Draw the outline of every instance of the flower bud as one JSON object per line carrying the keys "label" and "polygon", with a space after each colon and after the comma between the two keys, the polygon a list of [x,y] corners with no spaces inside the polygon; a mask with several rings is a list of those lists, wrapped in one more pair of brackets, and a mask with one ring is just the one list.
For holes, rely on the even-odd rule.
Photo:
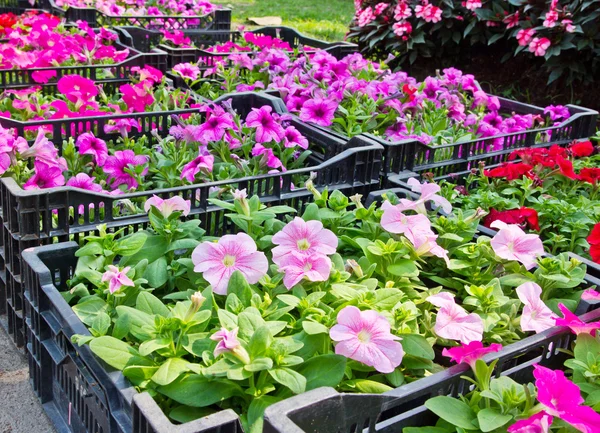
{"label": "flower bud", "polygon": [[363,271],[361,267],[355,260],[350,259],[348,260],[347,261],[346,270],[347,272],[351,272],[359,279],[364,277],[364,275]]}
{"label": "flower bud", "polygon": [[356,206],[357,209],[361,209],[364,208],[364,207],[361,200],[363,196],[360,194],[356,194],[354,195],[349,197],[351,202],[353,202]]}
{"label": "flower bud", "polygon": [[197,312],[203,304],[206,299],[199,290],[191,296],[192,305],[196,308]]}

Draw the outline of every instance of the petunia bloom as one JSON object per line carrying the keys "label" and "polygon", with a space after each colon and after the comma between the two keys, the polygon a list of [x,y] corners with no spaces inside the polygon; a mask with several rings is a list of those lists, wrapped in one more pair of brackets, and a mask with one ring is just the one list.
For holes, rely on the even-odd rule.
{"label": "petunia bloom", "polygon": [[49,165],[42,161],[36,160],[34,163],[35,173],[28,181],[23,184],[23,189],[27,190],[34,189],[40,189],[51,188],[65,185],[65,179],[62,173],[62,169],[60,167],[53,165]]}
{"label": "petunia bloom", "polygon": [[331,231],[324,228],[322,222],[313,220],[305,222],[301,217],[296,217],[289,223],[272,237],[272,243],[277,246],[272,250],[273,258],[273,262],[279,266],[283,266],[285,262],[285,257],[295,252],[305,256],[313,256],[317,254],[328,256],[335,253],[338,245],[338,237]]}
{"label": "petunia bloom", "polygon": [[239,328],[235,328],[229,332],[226,328],[220,328],[222,329],[210,336],[210,339],[218,342],[218,343],[213,352],[214,356],[216,357],[224,353],[231,353],[239,359],[245,364],[247,364],[251,361],[248,353],[243,347],[237,337]]}
{"label": "petunia bloom", "polygon": [[404,215],[401,211],[399,205],[394,206],[389,201],[385,201],[382,205],[381,208],[384,212],[381,218],[381,225],[383,229],[391,233],[404,235],[410,240],[419,237],[421,233],[424,234],[428,234],[431,229],[431,224],[427,216],[421,214],[413,215]]}
{"label": "petunia bloom", "polygon": [[501,221],[507,224],[517,224],[523,228],[527,228],[538,231],[540,230],[538,214],[536,210],[532,208],[522,207],[521,208],[502,211],[498,211],[495,209],[491,209],[488,215],[484,218],[483,223],[484,226],[489,228],[494,221]]}
{"label": "petunia bloom", "polygon": [[362,311],[354,306],[347,306],[340,311],[337,316],[337,324],[330,329],[330,338],[337,343],[335,347],[335,353],[360,362],[373,368],[381,373],[391,373],[399,366],[404,355],[402,345],[398,342],[400,338],[392,334],[389,321],[383,316],[374,311]]}
{"label": "petunia bloom", "polygon": [[113,188],[123,184],[125,184],[129,189],[138,187],[137,179],[129,173],[124,170],[127,169],[134,170],[136,166],[144,166],[144,168],[140,175],[144,176],[148,173],[148,156],[142,155],[137,155],[131,150],[125,150],[123,151],[115,151],[114,155],[107,158],[104,167],[104,171],[108,176],[107,181]]}
{"label": "petunia bloom", "polygon": [[522,331],[533,331],[538,333],[555,326],[556,315],[551,311],[541,299],[542,288],[537,284],[532,282],[526,282],[516,288],[516,292],[518,297],[524,305],[520,323]]}
{"label": "petunia bloom", "polygon": [[302,255],[294,252],[283,257],[280,261],[280,270],[285,273],[283,282],[285,287],[289,290],[299,283],[305,278],[309,281],[315,282],[322,281],[327,281],[331,272],[332,264],[330,258],[322,254],[310,255]]}
{"label": "petunia bloom", "polygon": [[442,355],[450,358],[450,359],[458,364],[463,363],[467,363],[473,368],[474,368],[476,361],[489,353],[499,352],[502,348],[502,345],[496,343],[492,344],[488,347],[484,347],[480,341],[473,341],[469,343],[461,346],[448,349],[446,348],[442,350]]}
{"label": "petunia bloom", "polygon": [[561,303],[557,306],[563,315],[563,318],[555,318],[555,324],[559,326],[565,326],[570,328],[572,332],[578,335],[582,333],[593,334],[598,329],[600,329],[600,321],[587,323],[582,321],[579,317],[570,311],[564,304]]}
{"label": "petunia bloom", "polygon": [[590,245],[590,250],[589,252],[592,259],[595,263],[600,263],[600,223],[595,224],[595,225],[587,238],[587,240]]}
{"label": "petunia bloom", "polygon": [[105,163],[108,157],[108,150],[106,142],[99,138],[95,137],[93,133],[83,133],[77,137],[76,144],[80,154],[87,154],[92,155],[93,159],[98,166],[102,167]]}
{"label": "petunia bloom", "polygon": [[144,208],[145,212],[149,212],[152,206],[156,207],[163,215],[165,218],[169,217],[172,213],[177,211],[182,213],[183,216],[187,216],[191,209],[191,200],[185,200],[179,196],[175,196],[168,199],[163,199],[158,196],[154,195],[145,202]]}
{"label": "petunia bloom", "polygon": [[182,180],[184,179],[191,183],[194,183],[196,175],[201,171],[208,173],[212,173],[214,161],[214,156],[209,154],[204,154],[200,153],[195,159],[191,161],[183,167],[180,176]]}
{"label": "petunia bloom", "polygon": [[464,344],[470,343],[474,341],[481,341],[483,337],[484,326],[483,321],[480,316],[475,313],[469,313],[456,303],[453,295],[447,292],[442,292],[436,295],[429,296],[426,301],[440,308],[437,314],[434,330],[439,337],[451,340],[457,340]]}
{"label": "petunia bloom", "polygon": [[314,123],[321,126],[330,126],[333,121],[335,112],[338,106],[337,102],[331,100],[319,99],[308,99],[303,105],[299,116],[301,120],[311,123]]}
{"label": "petunia bloom", "polygon": [[103,192],[102,186],[94,182],[95,178],[90,176],[85,173],[79,173],[68,180],[66,184],[68,186],[73,186],[71,187],[97,192]]}
{"label": "petunia bloom", "polygon": [[285,138],[285,130],[273,117],[271,113],[272,107],[268,106],[264,106],[260,108],[252,108],[250,114],[249,112],[246,118],[246,126],[256,128],[255,137],[257,143],[266,143],[271,141],[280,142]]}
{"label": "petunia bloom", "polygon": [[452,206],[448,200],[438,194],[441,189],[439,185],[426,182],[422,184],[415,178],[410,178],[407,182],[413,192],[421,193],[421,197],[415,202],[405,199],[401,199],[398,207],[400,211],[409,210],[413,210],[419,213],[426,214],[425,203],[431,201],[446,213],[450,213],[452,210]]}
{"label": "petunia bloom", "polygon": [[590,140],[575,142],[569,145],[568,149],[574,157],[586,157],[592,155],[594,151],[594,147]]}
{"label": "petunia bloom", "polygon": [[553,422],[553,417],[544,411],[542,411],[537,413],[526,419],[518,421],[507,429],[507,433],[550,433],[550,427]]}
{"label": "petunia bloom", "polygon": [[490,243],[496,255],[505,260],[515,260],[523,264],[527,269],[531,269],[536,263],[537,257],[544,254],[543,244],[538,234],[527,234],[518,226],[513,224],[509,225],[501,221],[497,220],[492,223],[490,227],[499,229],[498,233],[492,238]]}
{"label": "petunia bloom", "polygon": [[104,282],[109,282],[109,290],[111,294],[112,294],[118,291],[124,286],[134,287],[136,285],[134,283],[127,275],[131,268],[130,267],[126,267],[121,270],[116,266],[112,265],[109,265],[103,275],[101,281]]}
{"label": "petunia bloom", "polygon": [[589,301],[600,301],[600,292],[597,291],[592,289],[588,289],[583,292],[583,293],[581,297],[582,300]]}
{"label": "petunia bloom", "polygon": [[200,75],[200,70],[197,65],[193,65],[189,63],[182,63],[174,66],[172,70],[185,79],[189,79],[194,81],[198,79]]}
{"label": "petunia bloom", "polygon": [[257,247],[253,239],[245,233],[237,233],[239,234],[222,236],[217,243],[209,242],[203,242],[196,247],[192,254],[192,260],[195,266],[193,271],[202,273],[204,278],[212,285],[214,293],[226,296],[229,281],[234,271],[240,271],[251,285],[256,283],[268,272],[268,260],[263,252],[257,251]]}

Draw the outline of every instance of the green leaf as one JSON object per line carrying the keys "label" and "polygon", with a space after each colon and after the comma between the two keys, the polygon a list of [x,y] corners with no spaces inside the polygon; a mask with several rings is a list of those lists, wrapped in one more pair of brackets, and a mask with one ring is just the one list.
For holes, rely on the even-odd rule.
{"label": "green leaf", "polygon": [[275,403],[281,399],[273,396],[266,395],[262,395],[253,399],[248,409],[248,413],[247,417],[250,428],[250,432],[248,433],[262,432],[263,418],[264,412],[267,407]]}
{"label": "green leaf", "polygon": [[94,321],[97,315],[103,313],[107,313],[108,309],[108,306],[104,300],[96,296],[92,296],[86,300],[72,307],[73,311],[79,318],[82,322],[89,326],[93,326]]}
{"label": "green leaf", "polygon": [[238,327],[238,316],[228,311],[222,309],[218,309],[217,313],[219,320],[221,326],[227,328],[225,329],[231,330]]}
{"label": "green leaf", "polygon": [[121,239],[116,242],[115,253],[123,257],[127,256],[131,256],[137,253],[144,245],[147,239],[147,235],[144,231],[140,231]]}
{"label": "green leaf", "polygon": [[120,340],[125,338],[129,333],[130,323],[129,319],[129,315],[126,314],[121,316],[117,319],[113,328],[112,336]]}
{"label": "green leaf", "polygon": [[100,242],[88,242],[87,244],[79,249],[75,253],[75,257],[91,256],[98,255],[103,255],[103,248]]}
{"label": "green leaf", "polygon": [[144,341],[139,347],[139,351],[142,356],[147,356],[156,351],[162,349],[166,348],[171,346],[172,340],[169,338],[164,337],[162,338],[152,339]]}
{"label": "green leaf", "polygon": [[[405,427],[402,431],[402,433],[451,433],[450,430],[445,429],[440,427]],[[455,431],[454,429],[453,432]]]}
{"label": "green leaf", "polygon": [[437,396],[426,401],[425,406],[441,418],[450,423],[466,430],[477,430],[473,422],[477,417],[470,407],[465,403],[457,399],[446,396]]}
{"label": "green leaf", "polygon": [[275,369],[269,371],[270,376],[277,382],[285,386],[290,389],[293,393],[298,394],[302,393],[306,390],[307,379],[299,373],[295,371],[284,367]]}
{"label": "green leaf", "polygon": [[270,346],[273,340],[272,334],[267,326],[261,326],[253,333],[248,346],[251,357],[254,358],[260,357],[265,354],[265,353]]}
{"label": "green leaf", "polygon": [[156,260],[148,264],[143,276],[148,282],[151,287],[158,288],[162,286],[167,282],[168,278],[168,267],[167,260],[165,256],[161,256]]}
{"label": "green leaf", "polygon": [[158,366],[127,366],[123,371],[123,375],[129,379],[134,385],[138,386],[142,383],[148,381],[158,369]]}
{"label": "green leaf", "polygon": [[307,334],[312,335],[328,333],[329,329],[324,325],[319,323],[308,320],[304,320],[302,323],[302,327]]}
{"label": "green leaf", "polygon": [[232,293],[236,295],[240,300],[245,307],[249,307],[251,304],[251,300],[253,292],[251,288],[243,274],[239,271],[235,271],[232,275],[229,281],[228,286],[228,293]]}
{"label": "green leaf", "polygon": [[165,386],[161,386],[157,388],[158,392],[182,404],[193,407],[206,407],[227,399],[239,393],[239,387],[229,380],[223,379],[218,379],[212,380],[197,374],[192,374],[187,376],[183,376]]}
{"label": "green leaf", "polygon": [[273,362],[271,358],[264,357],[255,358],[251,363],[244,366],[244,369],[251,372],[254,372],[271,369],[273,366]]}
{"label": "green leaf", "polygon": [[368,393],[379,394],[390,391],[394,389],[382,383],[370,380],[364,379],[354,379],[352,380],[344,381],[342,385],[358,391],[364,393]]}
{"label": "green leaf", "polygon": [[89,345],[92,352],[109,365],[116,369],[121,370],[130,365],[151,366],[155,364],[152,361],[140,355],[139,352],[128,344],[110,336],[102,336],[91,341]]}
{"label": "green leaf", "polygon": [[124,306],[117,306],[116,308],[118,316],[127,315],[131,327],[130,327],[129,331],[132,335],[141,340],[145,340],[152,337],[148,331],[150,329],[154,329],[155,323],[154,316],[130,307]]}
{"label": "green leaf", "polygon": [[189,371],[188,362],[181,358],[169,358],[164,362],[152,377],[152,381],[159,385],[167,385],[174,381],[182,374]]}
{"label": "green leaf", "polygon": [[341,381],[344,375],[346,364],[346,359],[343,355],[327,354],[314,357],[303,363],[297,367],[298,372],[306,378],[306,391],[325,386],[336,387]]}
{"label": "green leaf", "polygon": [[160,299],[148,292],[142,291],[138,296],[136,302],[136,308],[139,310],[151,315],[159,315],[163,317],[168,317],[170,312],[168,308],[164,305]]}
{"label": "green leaf", "polygon": [[97,314],[93,322],[91,329],[97,333],[94,335],[99,336],[106,335],[111,325],[111,320],[109,315],[103,312]]}
{"label": "green leaf", "polygon": [[395,263],[387,267],[387,271],[391,274],[396,276],[405,277],[414,277],[418,276],[419,272],[415,262],[410,259],[402,259],[394,261]]}
{"label": "green leaf", "polygon": [[513,415],[503,414],[494,409],[489,408],[485,408],[478,412],[477,417],[482,432],[489,432],[504,426],[509,422],[513,420]]}
{"label": "green leaf", "polygon": [[215,413],[215,410],[208,408],[197,408],[191,407],[184,405],[180,405],[173,409],[169,413],[169,418],[182,424],[196,420],[207,416]]}
{"label": "green leaf", "polygon": [[398,334],[402,339],[400,342],[402,345],[404,352],[409,355],[419,358],[425,358],[423,359],[433,360],[435,356],[434,350],[428,342],[426,338],[421,335],[417,334]]}

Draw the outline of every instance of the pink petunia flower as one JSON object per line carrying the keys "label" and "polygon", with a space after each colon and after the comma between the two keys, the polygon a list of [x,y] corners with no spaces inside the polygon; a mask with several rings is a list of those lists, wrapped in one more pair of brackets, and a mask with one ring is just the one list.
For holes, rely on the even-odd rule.
{"label": "pink petunia flower", "polygon": [[537,413],[526,419],[518,421],[507,429],[507,433],[550,433],[550,427],[553,422],[553,417],[544,411],[542,411]]}
{"label": "pink petunia flower", "polygon": [[236,126],[231,114],[225,112],[223,108],[219,106],[215,106],[209,113],[206,120],[196,131],[196,140],[204,144],[211,142],[220,141],[223,137],[228,129],[234,129]]}
{"label": "pink petunia flower", "polygon": [[594,411],[591,407],[583,405],[584,399],[578,386],[566,378],[564,372],[557,370],[552,370],[539,365],[534,365],[534,370],[533,374],[536,379],[535,384],[538,392],[537,397],[538,401],[545,407],[545,412],[550,415],[558,418],[570,424],[581,432],[588,433],[596,433],[600,432],[600,414]]}
{"label": "pink petunia flower", "polygon": [[481,341],[483,336],[484,326],[483,321],[480,316],[475,313],[469,313],[457,304],[454,299],[454,295],[447,292],[443,292],[428,297],[427,301],[440,308],[437,314],[434,330],[439,337],[451,340],[457,340],[464,344],[467,344],[474,341]]}
{"label": "pink petunia flower", "polygon": [[98,166],[102,167],[105,163],[108,157],[108,149],[105,141],[99,138],[95,137],[93,133],[82,133],[77,139],[75,144],[78,149],[80,154],[87,154],[92,155],[93,159]]}
{"label": "pink petunia flower", "polygon": [[246,126],[256,128],[255,138],[257,143],[266,143],[272,141],[281,142],[285,136],[285,131],[281,125],[271,116],[272,107],[268,106],[264,106],[260,108],[252,108],[250,114],[249,112],[246,118]]}
{"label": "pink petunia flower", "polygon": [[399,205],[394,206],[389,201],[385,201],[381,207],[384,212],[381,218],[381,226],[387,231],[394,234],[402,234],[408,238],[411,242],[418,238],[431,232],[431,224],[427,216],[420,214],[406,216],[401,211]]}
{"label": "pink petunia flower", "polygon": [[319,254],[313,255],[304,255],[294,252],[285,256],[280,261],[280,270],[285,273],[283,283],[288,290],[292,288],[305,278],[309,281],[315,282],[328,280],[331,270],[332,265],[331,260],[327,256]]}
{"label": "pink petunia flower", "polygon": [[139,185],[135,177],[125,171],[125,169],[129,169],[134,170],[136,166],[141,165],[145,167],[140,175],[144,176],[148,173],[148,164],[149,160],[148,156],[142,155],[137,155],[131,150],[125,150],[123,151],[115,151],[114,155],[107,158],[104,167],[104,172],[108,175],[107,182],[113,188],[123,184],[127,185],[127,189],[135,188]]}
{"label": "pink petunia flower", "polygon": [[522,331],[533,331],[538,333],[555,326],[556,315],[549,309],[541,299],[542,288],[537,284],[532,282],[526,282],[516,288],[516,293],[524,306],[520,322]]}
{"label": "pink petunia flower", "polygon": [[134,287],[135,285],[133,281],[125,274],[130,271],[131,267],[126,267],[121,270],[116,266],[112,265],[109,265],[103,275],[101,281],[104,282],[109,282],[109,290],[111,294],[112,294],[120,290],[122,286]]}
{"label": "pink petunia flower", "polygon": [[397,206],[400,211],[413,210],[418,213],[427,214],[427,211],[425,207],[426,202],[431,201],[439,207],[441,207],[444,212],[448,214],[452,211],[452,206],[448,200],[437,194],[441,189],[439,185],[426,182],[422,184],[415,178],[410,178],[407,182],[413,192],[421,193],[421,197],[417,201],[413,201],[405,199],[400,199],[400,205]]}
{"label": "pink petunia flower", "polygon": [[588,289],[582,293],[581,299],[587,301],[600,301],[600,292],[597,291],[592,289]]}
{"label": "pink petunia flower", "polygon": [[65,185],[65,180],[61,168],[55,165],[49,165],[41,160],[37,160],[34,162],[35,174],[23,185],[23,189],[27,190],[34,189],[43,189],[56,187]]}
{"label": "pink petunia flower", "polygon": [[279,158],[274,155],[273,149],[266,147],[259,143],[256,143],[253,148],[251,154],[253,156],[262,156],[261,163],[262,165],[273,169],[283,167],[283,164]]}
{"label": "pink petunia flower", "polygon": [[303,105],[299,116],[301,120],[323,126],[330,126],[333,121],[335,112],[338,107],[338,103],[332,100],[316,99],[309,99]]}
{"label": "pink petunia flower", "polygon": [[383,316],[374,311],[362,311],[354,306],[347,306],[340,311],[337,316],[337,324],[330,329],[330,338],[337,343],[335,347],[335,353],[360,362],[373,368],[381,373],[391,373],[400,365],[404,354],[402,346],[399,342],[400,338],[392,334],[389,321]]}
{"label": "pink petunia flower", "polygon": [[135,84],[128,84],[122,85],[118,88],[121,91],[123,100],[126,104],[130,111],[137,112],[144,112],[147,106],[151,105],[155,100],[153,94],[147,87],[144,82],[142,82]]}
{"label": "pink petunia flower", "polygon": [[480,341],[473,341],[465,345],[448,349],[446,348],[442,350],[442,355],[450,358],[450,359],[458,364],[463,363],[467,363],[474,369],[476,361],[488,353],[492,353],[500,351],[503,345],[494,343],[488,347],[484,347]]}
{"label": "pink petunia flower", "polygon": [[45,84],[49,82],[52,78],[56,77],[57,73],[56,70],[40,70],[33,72],[31,75],[33,80],[37,83],[41,84]]}
{"label": "pink petunia flower", "polygon": [[251,361],[249,355],[240,342],[237,337],[239,329],[237,327],[230,331],[225,328],[221,328],[221,330],[210,336],[210,339],[218,342],[218,343],[214,350],[213,354],[216,357],[224,353],[231,353],[239,359],[246,365]]}
{"label": "pink petunia flower", "polygon": [[222,236],[217,243],[209,242],[203,242],[195,248],[192,254],[192,260],[195,266],[193,271],[202,273],[204,278],[212,285],[214,293],[226,295],[229,281],[232,275],[236,270],[241,272],[250,284],[256,284],[268,271],[268,260],[263,252],[259,252],[253,239],[245,233],[237,233],[239,234]]}
{"label": "pink petunia flower", "polygon": [[600,329],[600,321],[587,323],[582,321],[582,320],[568,309],[564,304],[561,303],[557,306],[563,315],[562,318],[557,317],[554,319],[556,325],[569,327],[573,333],[577,334],[577,335],[582,333],[593,334],[598,329]]}
{"label": "pink petunia flower", "polygon": [[200,153],[196,158],[184,166],[182,170],[180,178],[183,180],[184,179],[191,183],[194,183],[196,175],[201,171],[208,173],[212,173],[214,161],[214,156],[209,154],[204,154]]}
{"label": "pink petunia flower", "polygon": [[103,192],[102,186],[94,182],[95,178],[90,176],[85,173],[79,173],[68,180],[66,184],[68,186],[95,192]]}
{"label": "pink petunia flower", "polygon": [[272,243],[277,246],[272,250],[273,258],[273,262],[279,266],[284,266],[286,256],[295,252],[305,256],[314,256],[318,254],[327,256],[335,253],[338,245],[338,237],[331,231],[324,228],[322,222],[313,220],[305,222],[301,217],[296,217],[289,223],[272,237]]}
{"label": "pink petunia flower", "polygon": [[527,269],[531,269],[536,263],[537,257],[544,254],[544,250],[542,242],[538,234],[526,234],[518,225],[512,224],[507,224],[501,221],[497,220],[490,225],[490,227],[499,229],[498,233],[492,238],[490,243],[496,255],[501,258],[507,260],[515,260],[523,264]]}
{"label": "pink petunia flower", "polygon": [[182,63],[174,66],[172,70],[185,79],[189,79],[194,81],[198,79],[200,75],[200,71],[199,66],[188,63]]}
{"label": "pink petunia flower", "polygon": [[175,196],[168,199],[163,199],[158,196],[154,195],[145,202],[144,208],[145,212],[149,212],[152,206],[156,207],[162,214],[167,219],[172,213],[177,211],[182,213],[183,216],[187,216],[191,209],[191,200],[185,200],[179,196]]}
{"label": "pink petunia flower", "polygon": [[98,95],[98,89],[93,81],[78,75],[66,75],[58,80],[57,85],[58,90],[71,102],[80,107],[89,102],[96,96]]}
{"label": "pink petunia flower", "polygon": [[307,139],[293,126],[289,126],[285,129],[284,136],[284,147],[289,148],[297,146],[303,149],[307,149],[309,144]]}
{"label": "pink petunia flower", "polygon": [[127,137],[129,132],[131,132],[132,128],[136,128],[141,133],[141,125],[139,121],[135,119],[129,118],[125,118],[123,119],[118,119],[112,123],[108,123],[104,125],[104,132],[107,133],[119,132],[122,137]]}

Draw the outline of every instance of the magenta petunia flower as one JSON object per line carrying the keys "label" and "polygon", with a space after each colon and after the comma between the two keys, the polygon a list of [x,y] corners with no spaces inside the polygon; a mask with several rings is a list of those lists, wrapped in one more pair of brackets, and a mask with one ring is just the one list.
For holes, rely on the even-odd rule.
{"label": "magenta petunia flower", "polygon": [[195,266],[193,271],[202,273],[204,278],[212,285],[214,293],[226,295],[230,277],[236,270],[241,272],[250,284],[256,284],[268,271],[268,260],[263,252],[259,252],[253,239],[245,233],[237,233],[239,234],[222,236],[217,243],[209,242],[203,242],[195,248],[192,254],[192,260]]}
{"label": "magenta petunia flower", "polygon": [[59,166],[53,165],[49,165],[41,160],[37,160],[34,162],[35,174],[23,185],[23,189],[27,190],[32,189],[43,189],[56,187],[65,185],[65,179],[63,175],[62,170]]}
{"label": "magenta petunia flower", "polygon": [[519,298],[524,305],[520,323],[522,331],[534,331],[538,333],[555,326],[555,320],[557,317],[545,304],[541,299],[542,288],[537,284],[532,282],[525,282],[515,289]]}
{"label": "magenta petunia flower", "polygon": [[66,75],[58,80],[57,85],[58,90],[71,102],[79,106],[83,105],[91,100],[98,95],[98,89],[93,80],[88,79],[79,75]]}
{"label": "magenta petunia flower", "polygon": [[198,79],[200,75],[200,71],[199,66],[188,63],[182,63],[174,66],[172,70],[185,79],[189,79],[194,81]]}
{"label": "magenta petunia flower", "polygon": [[194,183],[196,175],[202,170],[208,173],[212,172],[213,168],[214,160],[214,156],[209,154],[199,154],[196,158],[184,166],[181,173],[181,179],[184,179],[191,183]]}
{"label": "magenta petunia flower", "polygon": [[332,100],[318,99],[309,99],[303,105],[299,116],[301,120],[323,126],[330,126],[333,122],[335,112],[338,107],[338,103]]}
{"label": "magenta petunia flower", "polygon": [[67,186],[71,186],[77,188],[95,192],[103,192],[102,186],[94,182],[95,178],[88,175],[84,173],[79,173],[68,180],[66,184]]}
{"label": "magenta petunia flower", "polygon": [[277,246],[272,250],[273,258],[273,262],[279,266],[284,266],[286,256],[295,252],[305,256],[314,256],[318,254],[327,256],[335,253],[338,245],[338,237],[331,231],[324,228],[322,222],[313,220],[305,222],[301,217],[296,217],[289,223],[272,237],[272,243]]}
{"label": "magenta petunia flower", "polygon": [[292,288],[305,278],[309,281],[315,282],[328,280],[332,268],[331,260],[327,256],[319,254],[309,256],[299,254],[294,252],[283,257],[280,262],[280,270],[285,273],[283,283],[288,290]]}
{"label": "magenta petunia flower", "polygon": [[177,211],[181,212],[183,216],[187,216],[191,209],[191,200],[185,200],[179,196],[175,196],[167,199],[163,199],[158,196],[154,195],[145,202],[144,208],[145,212],[149,212],[152,206],[156,207],[163,215],[165,218],[169,217],[172,213]]}
{"label": "magenta petunia flower", "polygon": [[270,168],[279,168],[283,166],[283,164],[279,158],[274,155],[273,149],[266,147],[259,143],[256,143],[253,148],[251,152],[252,156],[262,156],[261,164]]}
{"label": "magenta petunia flower", "polygon": [[105,141],[99,138],[95,137],[93,133],[83,133],[77,138],[76,142],[76,146],[79,150],[79,154],[87,154],[92,155],[93,159],[98,166],[102,167],[105,163],[108,157],[108,149]]}
{"label": "magenta petunia flower", "polygon": [[600,329],[600,321],[587,323],[582,321],[582,320],[568,309],[564,304],[561,303],[557,306],[563,315],[562,318],[557,317],[554,319],[556,325],[569,327],[573,333],[578,334],[584,333],[591,334],[595,333],[596,329]]}
{"label": "magenta petunia flower", "polygon": [[272,107],[268,106],[264,106],[258,109],[253,108],[246,118],[246,126],[256,128],[255,138],[257,143],[266,143],[272,141],[278,142],[282,141],[285,136],[285,132],[282,126],[271,116]]}
{"label": "magenta petunia flower", "polygon": [[550,427],[553,422],[553,417],[544,411],[542,411],[537,413],[526,419],[518,421],[507,429],[507,433],[550,433]]}
{"label": "magenta petunia flower", "polygon": [[456,303],[453,295],[447,292],[442,292],[436,295],[429,296],[426,301],[440,308],[437,314],[434,330],[439,337],[451,340],[457,340],[464,344],[467,344],[474,341],[481,341],[483,336],[484,326],[483,321],[480,316],[475,313],[469,313]]}
{"label": "magenta petunia flower", "polygon": [[104,167],[104,171],[108,176],[107,181],[113,189],[123,184],[127,185],[127,189],[135,188],[139,185],[135,177],[125,171],[126,168],[134,170],[136,166],[143,165],[144,169],[140,175],[144,176],[148,173],[148,164],[149,160],[148,156],[142,155],[137,155],[131,150],[126,150],[122,151],[115,151],[114,155],[107,158]]}
{"label": "magenta petunia flower", "polygon": [[132,128],[136,128],[141,133],[141,125],[138,120],[130,118],[125,118],[123,119],[118,119],[112,124],[105,124],[104,129],[105,133],[119,132],[122,137],[127,137]]}
{"label": "magenta petunia flower", "polygon": [[220,106],[216,106],[207,114],[207,119],[196,131],[196,140],[202,143],[207,144],[207,143],[221,140],[225,134],[227,130],[236,128],[235,123],[231,115],[223,110]]}
{"label": "magenta petunia flower", "polygon": [[445,348],[442,352],[442,355],[450,358],[450,359],[458,364],[463,363],[467,363],[473,368],[474,368],[476,361],[489,353],[499,352],[502,348],[502,344],[492,344],[488,347],[484,347],[480,341],[473,341],[462,346],[454,347],[449,349]]}
{"label": "magenta petunia flower", "polygon": [[591,301],[600,301],[600,292],[597,291],[592,289],[586,289],[588,290],[584,291],[581,297],[582,300]]}
{"label": "magenta petunia flower", "polygon": [[552,121],[556,121],[565,120],[570,117],[570,113],[568,108],[564,106],[560,105],[549,105],[544,110],[544,114],[548,114]]}
{"label": "magenta petunia flower", "polygon": [[534,365],[534,370],[533,374],[536,379],[535,383],[538,392],[537,397],[538,401],[544,406],[545,412],[570,424],[581,432],[588,433],[596,433],[600,432],[600,414],[594,411],[591,407],[583,405],[584,399],[581,395],[581,390],[577,385],[567,379],[563,371],[557,370],[552,370],[539,365]]}
{"label": "magenta petunia flower", "polygon": [[536,263],[538,256],[544,255],[544,250],[542,242],[538,234],[526,234],[517,224],[507,224],[501,221],[497,220],[490,225],[490,227],[499,229],[498,233],[492,238],[490,243],[496,255],[505,260],[515,260],[523,264],[527,269],[531,269]]}
{"label": "magenta petunia flower", "polygon": [[124,286],[134,287],[135,285],[133,281],[125,274],[130,271],[131,267],[126,267],[121,270],[117,267],[113,265],[108,265],[107,270],[103,275],[101,281],[104,282],[109,282],[109,290],[111,294],[112,294],[118,291]]}
{"label": "magenta petunia flower", "polygon": [[147,106],[151,105],[155,100],[153,95],[144,84],[144,81],[133,85],[126,84],[119,87],[119,89],[123,95],[122,97],[128,108],[134,112],[144,112]]}
{"label": "magenta petunia flower", "polygon": [[297,146],[303,149],[308,149],[308,140],[293,126],[288,126],[285,130],[284,141],[285,148],[289,148]]}
{"label": "magenta petunia flower", "polygon": [[59,166],[61,169],[66,170],[66,162],[58,157],[58,150],[53,143],[49,141],[45,135],[45,132],[43,128],[39,128],[36,138],[31,147],[21,149],[20,156],[23,158],[35,158],[36,161],[40,161],[50,166]]}
{"label": "magenta petunia flower", "polygon": [[392,334],[389,321],[383,316],[374,311],[362,311],[354,306],[347,306],[340,311],[337,316],[337,324],[330,329],[330,338],[337,343],[335,347],[335,353],[360,362],[373,368],[381,373],[391,373],[399,366],[404,355],[402,345],[397,341],[401,339]]}

